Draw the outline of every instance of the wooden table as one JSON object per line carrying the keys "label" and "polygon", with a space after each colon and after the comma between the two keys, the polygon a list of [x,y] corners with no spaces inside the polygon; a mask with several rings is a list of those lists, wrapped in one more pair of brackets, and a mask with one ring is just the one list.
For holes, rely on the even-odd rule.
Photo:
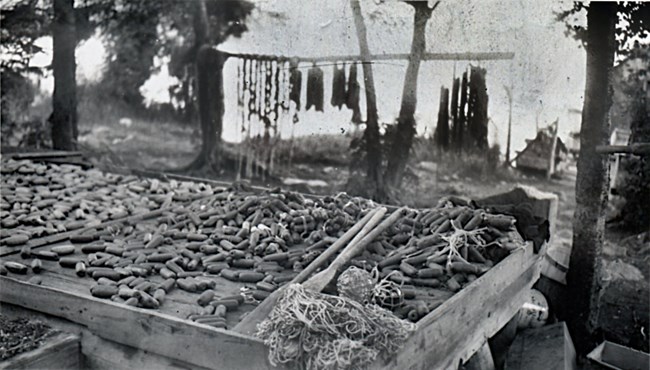
{"label": "wooden table", "polygon": [[[195,303],[198,296],[175,288],[166,298],[159,310],[147,310],[92,297],[88,289],[95,282],[89,278],[78,279],[71,269],[60,268],[56,262],[43,261],[42,286],[26,282],[32,275],[14,275],[0,277],[0,300],[3,313],[13,316],[23,314],[40,317],[80,336],[82,352],[88,367],[99,368],[124,369],[138,367],[177,368],[270,369],[267,349],[259,339],[189,321],[185,318],[199,307]],[[455,369],[476,353],[485,353],[487,340],[512,319],[526,299],[528,291],[539,278],[541,255],[534,253],[530,244],[515,251],[487,272],[419,321],[415,332],[404,345],[401,351],[387,362],[377,360],[371,368],[376,369]],[[228,281],[214,275],[216,294],[229,295],[237,293],[243,284]],[[228,327],[232,327],[240,318],[229,315]],[[5,255],[2,259],[20,261],[20,256]],[[244,304],[241,313],[251,310],[254,306]]]}

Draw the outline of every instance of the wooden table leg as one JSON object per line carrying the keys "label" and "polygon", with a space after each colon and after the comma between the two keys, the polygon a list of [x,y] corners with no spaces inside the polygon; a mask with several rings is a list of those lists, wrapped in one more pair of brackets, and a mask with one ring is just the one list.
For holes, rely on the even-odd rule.
{"label": "wooden table leg", "polygon": [[477,352],[461,367],[465,370],[494,370],[495,366],[489,346],[486,341]]}

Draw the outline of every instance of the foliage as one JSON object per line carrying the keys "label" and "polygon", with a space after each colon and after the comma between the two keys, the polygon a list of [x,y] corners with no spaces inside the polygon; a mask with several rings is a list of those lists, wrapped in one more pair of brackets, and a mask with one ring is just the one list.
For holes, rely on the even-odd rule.
{"label": "foliage", "polygon": [[[621,211],[624,225],[629,229],[642,230],[650,225],[650,210],[647,205],[650,204],[650,158],[646,156],[630,156],[622,160],[622,167],[624,174],[621,183],[618,187],[618,192],[626,201]],[[650,113],[648,109],[648,98],[642,86],[647,79],[647,63],[646,70],[642,68],[629,75],[627,81],[623,81],[624,89],[629,93],[632,103],[630,108],[634,111],[634,118],[631,125],[632,134],[630,139],[631,143],[650,143]],[[648,48],[637,50],[639,57],[648,58]]]}
{"label": "foliage", "polygon": [[157,26],[160,20],[163,7],[162,2],[145,2],[141,1],[125,2],[116,1],[112,10],[105,14],[108,18],[100,23],[105,37],[108,54],[107,64],[102,83],[104,90],[113,97],[128,103],[135,107],[141,106],[143,101],[139,88],[149,78],[153,64],[153,59],[157,52]]}
{"label": "foliage", "polygon": [[41,71],[29,66],[30,59],[41,50],[35,43],[37,39],[49,33],[49,24],[51,21],[51,9],[43,7],[38,0],[24,0],[14,4],[10,7],[3,7],[0,11],[0,20],[2,27],[0,34],[0,39],[3,56],[0,60],[0,64],[3,75],[3,79],[5,71],[12,71],[16,73],[35,72]]}
{"label": "foliage", "polygon": [[34,99],[35,88],[29,79],[17,72],[11,69],[6,69],[2,74],[0,94],[1,102],[1,109],[0,113],[2,123],[21,121],[25,119],[25,113]]}
{"label": "foliage", "polygon": [[[141,0],[134,1],[120,0],[104,1],[110,5],[97,14],[99,19],[98,24],[106,40],[108,59],[105,76],[101,83],[108,93],[128,103],[135,108],[141,108],[144,101],[139,89],[154,71],[154,60],[156,56],[170,59],[169,73],[180,80],[178,86],[171,86],[170,91],[181,107],[191,110],[195,96],[193,64],[195,60],[197,48],[195,34],[197,30],[194,20],[198,1],[161,0],[156,2]],[[217,45],[230,36],[238,37],[247,30],[244,21],[253,9],[253,4],[247,1],[225,0],[206,0],[206,6],[210,28],[207,42]]]}
{"label": "foliage", "polygon": [[[646,39],[650,36],[649,24],[650,16],[650,3],[646,2],[626,2],[617,3],[617,12],[619,20],[616,29],[617,53],[621,55],[627,55],[632,49],[633,39],[637,38]],[[586,27],[575,23],[574,17],[586,11],[589,7],[587,3],[575,1],[572,8],[556,13],[556,20],[566,23],[566,34],[571,36],[585,44],[587,39],[586,36]]]}

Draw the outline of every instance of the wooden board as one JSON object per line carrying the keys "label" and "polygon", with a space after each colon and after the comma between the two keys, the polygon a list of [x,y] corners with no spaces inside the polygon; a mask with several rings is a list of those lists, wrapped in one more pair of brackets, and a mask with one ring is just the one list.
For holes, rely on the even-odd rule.
{"label": "wooden board", "polygon": [[[1,301],[50,314],[79,324],[98,338],[115,342],[112,349],[116,354],[108,356],[93,352],[94,366],[101,368],[121,368],[120,362],[127,368],[129,363],[147,363],[152,355],[164,368],[174,368],[174,361],[202,367],[211,367],[213,363],[224,363],[230,368],[269,368],[266,349],[260,341],[250,337],[193,323],[162,313],[134,308],[70,291],[88,288],[92,281],[49,271],[45,265],[44,283],[52,286],[35,286],[10,278],[0,278],[2,288]],[[378,361],[373,368],[424,368],[439,363],[441,369],[452,368],[467,360],[514,315],[525,299],[526,291],[539,276],[538,256],[532,253],[532,245],[526,249],[515,252],[480,278],[450,299],[418,323],[418,330],[391,362]],[[160,308],[167,307],[164,311],[172,314],[184,311],[182,299],[170,300]],[[239,358],[231,353],[251,353],[244,365]],[[97,339],[93,346],[100,346],[101,342]]]}
{"label": "wooden board", "polygon": [[[42,279],[42,286],[78,294],[82,296],[91,298],[90,287],[97,283],[90,277],[81,278],[75,275],[74,269],[60,267],[56,261],[42,260],[43,270],[38,274]],[[192,293],[176,288],[166,295],[163,303],[157,311],[166,314],[182,319],[199,312],[200,306],[196,303],[200,293]],[[216,297],[232,296],[238,293],[246,284],[230,281],[215,275],[205,275],[204,277],[213,280],[217,283],[214,289]],[[254,305],[245,303],[239,306],[238,310],[226,315],[228,328],[234,327],[239,320],[240,316],[254,309]],[[29,265],[31,259],[24,260],[17,255],[5,256],[3,260],[18,262]],[[26,281],[33,276],[37,275],[30,272],[25,275],[10,274],[9,276],[22,281]],[[148,281],[155,283],[161,283],[164,279],[158,275],[147,276]],[[71,244],[64,242],[56,245]]]}
{"label": "wooden board", "polygon": [[97,336],[153,353],[202,367],[232,369],[268,369],[267,350],[261,341],[232,332],[194,323],[165,314],[127,306],[104,300],[58,289],[30,284],[16,279],[2,276],[0,280],[2,291],[0,299],[4,302],[57,316],[76,323],[85,327]]}
{"label": "wooden board", "polygon": [[564,322],[560,322],[555,324],[533,329],[526,329],[518,334],[509,351],[505,369],[510,370],[539,370],[554,369],[575,370],[577,367],[575,350],[567,328]]}
{"label": "wooden board", "polygon": [[538,256],[533,254],[532,244],[513,253],[481,277],[448,300],[417,323],[417,330],[407,341],[400,352],[393,358],[388,361],[379,360],[373,365],[374,369],[456,369],[460,364],[465,362],[493,335],[513,317],[525,301],[529,289],[539,277],[540,269]]}
{"label": "wooden board", "polygon": [[99,337],[85,327],[61,318],[2,302],[0,306],[0,314],[13,319],[23,317],[39,320],[51,326],[75,335],[80,339],[79,345],[80,349],[80,368],[87,369],[128,370],[136,368],[141,369],[195,369],[199,370],[206,369],[185,362],[125,345]]}
{"label": "wooden board", "polygon": [[5,369],[68,369],[72,370],[81,368],[80,359],[80,349],[78,336],[66,333],[61,333],[46,339],[42,345],[35,349],[24,353],[19,354],[9,359],[0,362],[0,368]]}
{"label": "wooden board", "polygon": [[607,341],[604,341],[591,352],[587,356],[590,360],[594,361],[611,369],[622,370],[644,370],[650,368],[650,354],[639,351]]}

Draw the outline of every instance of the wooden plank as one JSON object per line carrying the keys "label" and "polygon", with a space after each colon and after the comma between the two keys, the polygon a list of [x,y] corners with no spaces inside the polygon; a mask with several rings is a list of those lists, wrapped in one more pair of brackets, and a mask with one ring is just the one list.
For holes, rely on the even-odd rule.
{"label": "wooden plank", "polygon": [[31,152],[21,152],[8,155],[13,159],[17,160],[32,159],[40,159],[57,158],[74,157],[78,157],[82,156],[82,153],[78,151],[59,151],[55,150],[53,151]]}
{"label": "wooden plank", "polygon": [[50,338],[47,338],[43,344],[34,350],[19,354],[7,360],[0,362],[0,368],[5,369],[80,369],[80,341],[78,336],[67,333],[60,333]]}
{"label": "wooden plank", "polygon": [[612,369],[627,370],[644,370],[649,368],[650,364],[650,355],[646,353],[639,351],[607,341],[604,341],[586,356],[591,360]]}
{"label": "wooden plank", "polygon": [[481,347],[468,361],[464,366],[464,370],[494,370],[495,368],[494,360],[493,360],[489,345],[485,342]]}
{"label": "wooden plank", "polygon": [[206,369],[201,367],[129,346],[102,338],[89,331],[86,327],[61,318],[9,304],[3,303],[0,307],[0,314],[12,318],[26,317],[39,320],[51,326],[75,335],[80,338],[81,361],[81,368],[86,369],[110,370],[115,369],[190,369]]}
{"label": "wooden plank", "polygon": [[199,370],[208,368],[191,365],[185,362],[176,360],[163,356],[150,353],[141,349],[123,345],[109,340],[104,339],[90,332],[84,333],[81,344],[85,361],[85,367],[97,370],[120,370],[143,369],[186,369],[190,368]]}
{"label": "wooden plank", "polygon": [[[515,52],[463,52],[461,53],[423,53],[422,60],[446,60],[455,61],[466,60],[470,61],[487,60],[510,60],[514,58]],[[362,55],[338,55],[334,56],[314,57],[299,57],[300,62],[331,62],[354,61],[362,61]],[[380,54],[370,55],[366,58],[371,61],[384,60],[407,60],[411,55],[407,53]],[[221,51],[228,57],[249,58],[275,60],[279,58],[284,58],[289,59],[290,57],[253,54],[230,53]]]}
{"label": "wooden plank", "polygon": [[377,360],[374,365],[374,369],[426,369],[430,368],[443,369],[455,369],[463,362],[468,360],[483,344],[487,339],[493,335],[511,319],[525,301],[529,289],[539,277],[539,256],[533,254],[531,243],[526,248],[513,253],[481,277],[448,300],[417,323],[418,329],[407,341],[400,352],[388,361]]}
{"label": "wooden plank", "polygon": [[57,289],[33,285],[9,277],[0,277],[3,290],[0,296],[1,301],[64,318],[84,326],[100,337],[203,367],[218,367],[230,369],[268,369],[267,350],[261,341],[232,332],[194,323],[163,314],[117,304],[113,302],[99,299]]}
{"label": "wooden plank", "polygon": [[534,329],[526,329],[518,334],[509,351],[506,363],[506,368],[510,370],[540,370],[553,369],[576,370],[576,356],[574,348],[566,326],[564,322],[554,324]]}
{"label": "wooden plank", "polygon": [[[73,269],[61,268],[56,261],[42,261],[43,269],[39,274],[42,278],[42,286],[79,294],[86,297],[91,297],[89,288],[97,283],[90,277],[79,278],[75,273]],[[166,295],[163,303],[156,311],[183,319],[190,315],[198,313],[200,308],[196,302],[200,293],[192,293],[179,289],[174,289]],[[233,282],[216,275],[207,275],[203,277],[216,281],[216,286],[212,289],[217,297],[230,296],[239,294],[240,288],[246,285],[245,283]],[[233,328],[240,320],[240,316],[254,309],[255,305],[244,303],[238,307],[237,311],[226,315],[226,323],[228,328]],[[157,275],[147,276],[147,280],[155,283],[161,283],[164,279]],[[35,275],[30,273],[25,275],[10,275],[18,280],[25,281]],[[23,263],[28,263],[17,256],[12,256],[4,259]]]}
{"label": "wooden plank", "polygon": [[596,152],[602,154],[614,154],[621,153],[642,155],[646,155],[650,154],[650,143],[633,143],[635,144],[623,145],[600,145],[596,146]]}

